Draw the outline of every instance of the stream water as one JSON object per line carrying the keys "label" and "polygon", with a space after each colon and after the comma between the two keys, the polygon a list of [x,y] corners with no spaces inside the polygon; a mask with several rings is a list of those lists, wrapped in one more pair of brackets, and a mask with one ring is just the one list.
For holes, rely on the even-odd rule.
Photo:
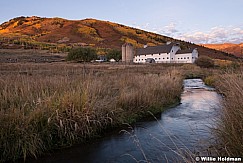
{"label": "stream water", "polygon": [[199,151],[208,146],[208,141],[212,136],[209,129],[218,113],[220,108],[220,96],[212,88],[205,86],[201,79],[188,79],[184,81],[184,91],[181,97],[181,102],[178,106],[168,109],[162,113],[160,118],[150,121],[138,122],[132,126],[123,131],[118,131],[97,141],[91,143],[70,148],[58,151],[35,161],[36,162],[56,162],[60,163],[69,162],[99,163],[108,162],[122,162],[120,163],[142,161],[159,162],[167,162],[182,161],[181,153]]}

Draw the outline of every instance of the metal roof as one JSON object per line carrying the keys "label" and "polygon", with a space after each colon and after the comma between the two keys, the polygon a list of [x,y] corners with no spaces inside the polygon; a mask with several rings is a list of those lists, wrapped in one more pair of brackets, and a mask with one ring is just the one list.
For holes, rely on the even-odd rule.
{"label": "metal roof", "polygon": [[171,43],[167,45],[152,46],[144,48],[138,48],[136,51],[136,55],[152,54],[165,53],[170,53],[171,50],[174,44],[175,46],[176,44]]}
{"label": "metal roof", "polygon": [[181,54],[192,53],[193,49],[186,49],[184,50],[179,50],[175,53],[177,54]]}

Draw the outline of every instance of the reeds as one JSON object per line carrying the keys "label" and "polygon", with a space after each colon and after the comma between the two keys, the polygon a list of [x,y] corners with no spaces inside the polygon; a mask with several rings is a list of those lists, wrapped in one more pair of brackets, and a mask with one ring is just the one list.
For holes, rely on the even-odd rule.
{"label": "reeds", "polygon": [[216,135],[218,153],[222,156],[226,156],[237,157],[243,156],[243,71],[241,70],[240,72],[228,73],[221,75],[215,83],[216,86],[219,90],[224,96],[224,100],[222,112],[220,114],[217,125],[216,129],[214,130]]}
{"label": "reeds", "polygon": [[[95,71],[91,69],[85,70],[83,66],[57,65],[56,66],[43,64],[37,66],[26,65],[26,67],[13,65],[11,68],[5,65],[1,67],[2,71],[0,81],[0,161],[13,161],[19,158],[36,157],[40,155],[45,151],[56,148],[68,146],[85,141],[102,133],[105,129],[118,126],[124,123],[131,123],[145,115],[149,114],[149,110],[154,113],[159,112],[166,106],[174,103],[178,101],[182,90],[182,75],[176,70],[172,68],[164,68],[163,73],[149,73],[156,71],[150,66],[144,74],[131,68],[111,71]],[[21,73],[23,70],[28,73]]]}

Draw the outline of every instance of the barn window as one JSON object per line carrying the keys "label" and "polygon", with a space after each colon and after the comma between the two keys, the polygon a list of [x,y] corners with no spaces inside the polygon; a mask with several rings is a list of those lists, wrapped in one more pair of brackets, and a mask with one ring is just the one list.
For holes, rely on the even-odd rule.
{"label": "barn window", "polygon": [[164,57],[163,60],[165,59]]}
{"label": "barn window", "polygon": [[169,57],[166,58],[169,59]]}
{"label": "barn window", "polygon": [[140,62],[140,59],[139,60]]}
{"label": "barn window", "polygon": [[189,59],[189,57],[186,58]]}
{"label": "barn window", "polygon": [[160,57],[159,60],[161,59]]}
{"label": "barn window", "polygon": [[186,59],[186,57],[183,58]]}
{"label": "barn window", "polygon": [[146,57],[146,54],[145,55]]}
{"label": "barn window", "polygon": [[183,59],[182,56],[181,59]]}
{"label": "barn window", "polygon": [[157,58],[154,59],[157,60]]}
{"label": "barn window", "polygon": [[161,53],[158,54],[161,55]]}
{"label": "barn window", "polygon": [[137,62],[137,59],[136,60]]}
{"label": "barn window", "polygon": [[172,59],[173,61],[173,58]]}

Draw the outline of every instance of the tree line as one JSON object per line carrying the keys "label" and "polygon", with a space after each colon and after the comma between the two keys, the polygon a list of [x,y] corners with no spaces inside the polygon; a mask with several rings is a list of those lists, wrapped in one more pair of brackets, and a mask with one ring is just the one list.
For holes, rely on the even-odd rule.
{"label": "tree line", "polygon": [[[99,50],[94,48],[86,47],[81,47],[77,48],[71,49],[66,59],[69,61],[74,61],[89,62],[93,60],[94,60],[98,59],[99,55],[98,54]],[[122,57],[121,52],[121,51],[114,49],[106,49],[106,53],[101,56],[105,56],[107,60],[114,59],[117,61],[121,60]]]}

